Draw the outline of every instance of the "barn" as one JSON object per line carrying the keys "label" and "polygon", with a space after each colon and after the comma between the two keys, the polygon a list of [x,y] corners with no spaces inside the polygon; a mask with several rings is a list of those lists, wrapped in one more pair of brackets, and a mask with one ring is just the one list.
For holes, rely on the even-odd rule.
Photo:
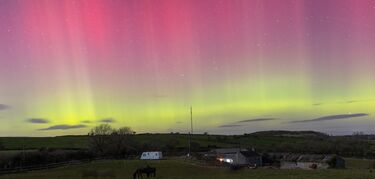
{"label": "barn", "polygon": [[146,152],[143,152],[140,159],[143,160],[159,160],[163,158],[162,152],[160,151],[150,151]]}
{"label": "barn", "polygon": [[336,155],[311,154],[282,154],[280,158],[280,168],[283,169],[318,169],[341,168],[345,168],[345,160],[342,158]]}

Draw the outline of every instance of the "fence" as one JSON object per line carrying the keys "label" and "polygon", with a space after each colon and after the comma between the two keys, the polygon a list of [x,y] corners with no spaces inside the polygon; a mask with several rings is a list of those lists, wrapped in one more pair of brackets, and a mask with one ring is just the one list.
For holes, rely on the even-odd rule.
{"label": "fence", "polygon": [[[49,169],[66,166],[77,165],[91,162],[92,160],[73,160],[75,161],[71,161],[55,163],[43,165],[37,165],[24,167],[20,167],[9,169],[0,169],[0,175],[10,174],[26,172],[31,171],[38,170]],[[93,160],[102,160],[98,158]]]}

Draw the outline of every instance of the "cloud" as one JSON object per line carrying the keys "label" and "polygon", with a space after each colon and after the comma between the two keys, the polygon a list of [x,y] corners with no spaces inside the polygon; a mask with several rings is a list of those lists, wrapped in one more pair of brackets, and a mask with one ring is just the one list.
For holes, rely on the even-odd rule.
{"label": "cloud", "polygon": [[318,106],[324,105],[339,104],[350,104],[355,103],[370,102],[375,101],[375,99],[361,99],[357,100],[354,100],[340,101],[325,103],[315,103],[311,105]]}
{"label": "cloud", "polygon": [[0,111],[3,110],[9,109],[11,107],[9,106],[4,104],[0,104]]}
{"label": "cloud", "polygon": [[41,118],[29,118],[31,119],[27,119],[27,123],[28,122],[36,124],[42,124],[49,123],[49,120]]}
{"label": "cloud", "polygon": [[112,118],[104,118],[106,119],[99,120],[99,122],[104,123],[112,123],[116,122],[116,120]]}
{"label": "cloud", "polygon": [[239,123],[243,123],[258,122],[265,121],[276,120],[276,118],[255,118],[253,119],[243,120],[236,122],[235,122],[231,124],[227,124],[219,126],[217,126],[221,128],[225,128],[228,127],[226,128],[235,127],[239,127],[244,126],[239,124]]}
{"label": "cloud", "polygon": [[348,100],[350,101],[345,101],[342,103],[354,103],[361,102],[363,101],[357,100]]}
{"label": "cloud", "polygon": [[276,118],[254,118],[256,119],[251,119],[239,121],[236,123],[243,123],[256,122],[265,121],[276,120]]}
{"label": "cloud", "polygon": [[375,101],[372,99],[364,99],[360,100],[351,100],[341,102],[343,103],[348,103],[346,104],[355,103],[368,102]]}
{"label": "cloud", "polygon": [[299,123],[314,122],[325,121],[336,120],[352,118],[367,116],[370,114],[362,113],[357,113],[355,114],[343,114],[335,115],[325,116],[313,119],[306,120],[292,121],[289,123]]}
{"label": "cloud", "polygon": [[54,125],[56,126],[52,126],[47,128],[40,129],[38,129],[42,131],[47,130],[62,130],[75,129],[88,127],[85,125]]}
{"label": "cloud", "polygon": [[225,125],[217,126],[221,128],[232,127],[240,127],[243,125],[228,124],[230,125]]}

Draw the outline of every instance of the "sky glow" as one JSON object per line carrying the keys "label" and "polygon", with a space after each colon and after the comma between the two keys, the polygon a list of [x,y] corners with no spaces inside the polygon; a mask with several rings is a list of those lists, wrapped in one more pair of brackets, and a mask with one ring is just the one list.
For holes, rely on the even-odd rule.
{"label": "sky glow", "polygon": [[91,127],[103,123],[108,123],[115,127],[129,126],[138,132],[186,132],[189,127],[190,104],[193,106],[195,131],[225,134],[239,134],[263,130],[316,130],[334,134],[350,134],[356,131],[375,133],[373,113],[375,105],[375,1],[367,0],[172,0],[0,0],[0,136],[43,136],[77,134],[86,134]]}

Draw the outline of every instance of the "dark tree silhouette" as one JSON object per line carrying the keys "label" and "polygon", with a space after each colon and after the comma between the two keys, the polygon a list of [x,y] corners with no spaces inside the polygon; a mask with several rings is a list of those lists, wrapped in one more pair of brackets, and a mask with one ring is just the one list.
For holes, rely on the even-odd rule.
{"label": "dark tree silhouette", "polygon": [[90,143],[90,149],[95,153],[100,156],[109,155],[117,157],[124,157],[128,151],[132,148],[133,142],[133,141],[130,136],[131,135],[135,133],[130,127],[124,127],[117,129],[112,128],[110,125],[106,124],[102,124],[102,125],[97,126],[92,129],[91,130],[89,134],[90,138],[89,145]]}
{"label": "dark tree silhouette", "polygon": [[114,131],[114,130],[110,125],[106,124],[102,124],[93,128],[89,133],[90,139],[89,143],[90,147],[91,150],[98,155],[105,155],[107,151],[108,146],[110,143],[110,136]]}

